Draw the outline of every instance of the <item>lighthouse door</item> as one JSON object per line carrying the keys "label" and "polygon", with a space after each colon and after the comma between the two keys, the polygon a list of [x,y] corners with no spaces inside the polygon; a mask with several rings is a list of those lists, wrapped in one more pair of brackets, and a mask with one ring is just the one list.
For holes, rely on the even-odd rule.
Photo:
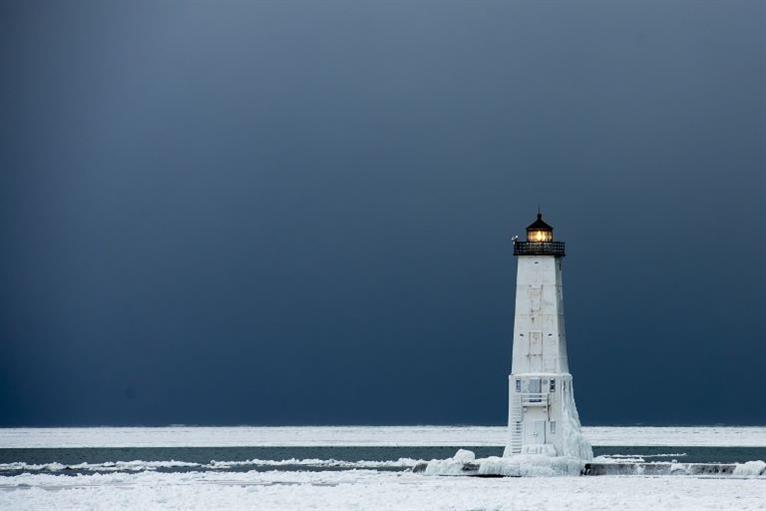
{"label": "lighthouse door", "polygon": [[546,443],[546,420],[531,420],[524,423],[524,444],[529,445],[542,444]]}

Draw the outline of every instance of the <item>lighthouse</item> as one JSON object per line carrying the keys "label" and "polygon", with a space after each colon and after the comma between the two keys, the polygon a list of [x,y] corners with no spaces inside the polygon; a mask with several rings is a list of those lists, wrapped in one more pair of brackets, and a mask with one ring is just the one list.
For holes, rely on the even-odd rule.
{"label": "lighthouse", "polygon": [[569,370],[564,322],[562,271],[566,243],[554,240],[552,227],[543,220],[542,215],[538,212],[537,218],[526,230],[526,241],[514,240],[514,256],[518,257],[511,375],[509,377],[509,404],[508,439],[504,455],[529,454],[572,457],[584,460],[592,459],[592,448],[582,435],[578,413],[575,405],[572,376]]}

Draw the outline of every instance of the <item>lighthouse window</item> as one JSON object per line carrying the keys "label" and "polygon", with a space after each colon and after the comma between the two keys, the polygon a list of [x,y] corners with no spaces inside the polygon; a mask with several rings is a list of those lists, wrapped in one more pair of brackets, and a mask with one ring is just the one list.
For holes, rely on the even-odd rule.
{"label": "lighthouse window", "polygon": [[550,393],[554,393],[556,389],[556,380],[552,379],[550,381],[549,387],[549,391]]}
{"label": "lighthouse window", "polygon": [[556,432],[556,423],[555,421],[551,421],[550,424],[550,432],[551,434],[555,434]]}
{"label": "lighthouse window", "polygon": [[521,392],[521,382],[518,378],[517,380],[516,378],[515,383],[516,392]]}

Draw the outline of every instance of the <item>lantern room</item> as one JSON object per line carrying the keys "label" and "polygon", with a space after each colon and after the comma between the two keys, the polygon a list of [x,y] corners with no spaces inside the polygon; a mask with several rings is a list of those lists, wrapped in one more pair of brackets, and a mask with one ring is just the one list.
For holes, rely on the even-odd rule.
{"label": "lantern room", "polygon": [[538,212],[537,219],[532,224],[527,227],[527,241],[520,241],[514,238],[514,256],[548,256],[563,257],[565,254],[565,243],[562,241],[553,241],[553,228],[542,219],[542,215]]}
{"label": "lantern room", "polygon": [[527,242],[549,242],[553,241],[553,229],[550,225],[543,221],[541,213],[537,213],[537,219],[533,223],[526,228],[527,234]]}

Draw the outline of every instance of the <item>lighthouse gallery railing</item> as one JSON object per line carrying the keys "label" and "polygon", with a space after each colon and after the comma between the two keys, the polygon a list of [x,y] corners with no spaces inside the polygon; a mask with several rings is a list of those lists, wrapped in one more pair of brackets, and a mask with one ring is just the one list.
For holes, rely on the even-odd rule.
{"label": "lighthouse gallery railing", "polygon": [[565,256],[565,242],[560,241],[542,242],[516,241],[514,243],[514,256],[535,255],[550,255],[562,257]]}

